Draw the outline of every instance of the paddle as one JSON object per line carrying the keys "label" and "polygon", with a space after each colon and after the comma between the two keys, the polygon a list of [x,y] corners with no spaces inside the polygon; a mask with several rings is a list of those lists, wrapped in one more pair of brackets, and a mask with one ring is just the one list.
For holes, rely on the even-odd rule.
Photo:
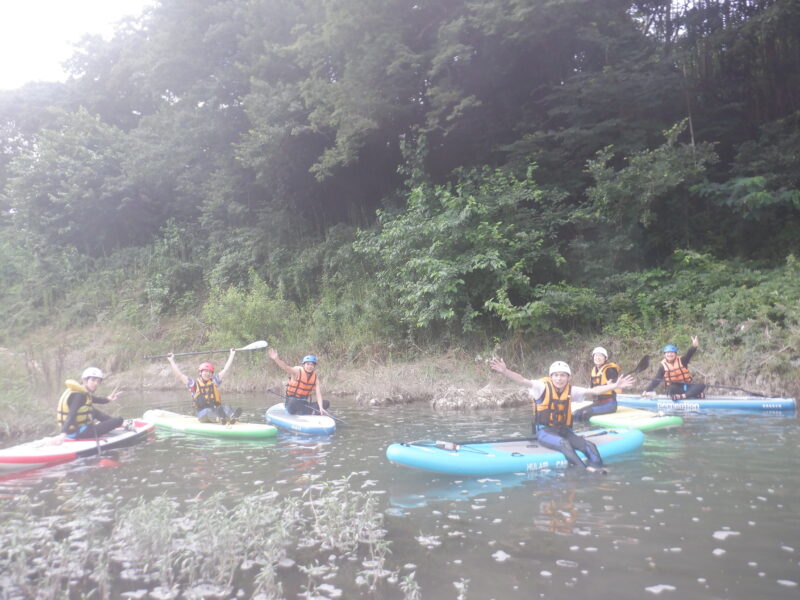
{"label": "paddle", "polygon": [[761,393],[748,390],[740,387],[720,385],[711,383],[706,383],[706,387],[711,387],[723,389],[727,389],[732,390],[741,391],[749,395],[760,397],[767,397],[767,395]]}
{"label": "paddle", "polygon": [[[734,386],[728,386],[710,383],[706,383],[706,387],[710,387],[740,391],[752,396],[759,397],[769,397],[765,394]],[[649,366],[649,357],[647,355],[641,359],[632,373],[636,373],[645,369]],[[660,379],[658,383],[664,383],[664,379]]]}
{"label": "paddle", "polygon": [[[710,383],[705,383],[706,387],[711,387],[715,388],[733,390],[740,391],[752,396],[759,397],[770,397],[768,395],[743,388],[734,386],[728,386]],[[659,379],[658,382],[660,383],[664,383],[664,379]]]}
{"label": "paddle", "polygon": [[101,451],[100,440],[97,434],[96,424],[94,420],[95,419],[92,419],[91,424],[93,431],[96,443],[96,453],[99,458],[101,455]]}
{"label": "paddle", "polygon": [[[328,411],[326,411],[327,415],[335,420],[340,422],[346,425],[348,425],[347,421],[335,416]],[[285,401],[287,398],[286,396],[278,393],[268,388],[266,391],[276,396],[281,398]],[[317,414],[321,414],[318,408],[314,408],[310,405],[308,406]]]}
{"label": "paddle", "polygon": [[[154,355],[146,355],[142,358],[148,359],[161,358],[167,357],[171,354],[174,356],[184,356],[229,352],[231,349],[223,349],[219,350],[213,350],[197,351],[177,353],[171,353]],[[237,351],[244,351],[261,349],[267,347],[268,343],[264,340],[260,340],[243,347],[234,349]]]}
{"label": "paddle", "polygon": [[632,370],[630,374],[635,374],[645,370],[649,367],[650,361],[649,356],[643,356],[641,360],[637,363],[636,367]]}

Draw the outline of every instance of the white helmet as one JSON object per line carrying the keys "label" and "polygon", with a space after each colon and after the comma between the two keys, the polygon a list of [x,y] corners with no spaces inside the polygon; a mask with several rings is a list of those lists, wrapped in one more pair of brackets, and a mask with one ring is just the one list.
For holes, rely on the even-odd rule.
{"label": "white helmet", "polygon": [[604,348],[598,346],[592,350],[591,354],[592,358],[595,354],[599,354],[597,353],[604,355],[608,360],[609,356],[608,351]]}
{"label": "white helmet", "polygon": [[562,372],[571,375],[571,371],[569,366],[566,362],[560,361],[554,361],[550,366],[549,371],[549,375],[556,373]]}
{"label": "white helmet", "polygon": [[103,372],[99,368],[95,367],[87,367],[83,372],[81,378],[84,379],[91,377],[102,379],[104,379]]}

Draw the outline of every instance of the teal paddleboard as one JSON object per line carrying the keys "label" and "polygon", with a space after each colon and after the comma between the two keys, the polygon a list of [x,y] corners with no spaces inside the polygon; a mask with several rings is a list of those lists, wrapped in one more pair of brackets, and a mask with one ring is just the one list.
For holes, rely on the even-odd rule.
{"label": "teal paddleboard", "polygon": [[[566,468],[568,463],[564,455],[560,452],[543,447],[534,438],[514,438],[502,440],[488,441],[446,442],[428,440],[391,444],[385,452],[390,463],[433,472],[458,475],[486,475],[529,472],[557,468]],[[638,449],[644,441],[644,435],[640,430],[631,429],[618,431],[610,430],[597,430],[578,433],[595,444],[603,460]]]}

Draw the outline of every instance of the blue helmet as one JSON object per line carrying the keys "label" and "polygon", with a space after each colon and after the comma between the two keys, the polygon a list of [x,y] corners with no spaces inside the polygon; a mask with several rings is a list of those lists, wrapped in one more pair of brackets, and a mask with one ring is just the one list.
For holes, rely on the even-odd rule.
{"label": "blue helmet", "polygon": [[674,352],[676,353],[678,352],[678,348],[674,345],[672,344],[668,344],[662,349],[662,353],[670,352]]}
{"label": "blue helmet", "polygon": [[302,363],[310,362],[316,364],[317,364],[317,357],[314,355],[307,355],[302,359]]}

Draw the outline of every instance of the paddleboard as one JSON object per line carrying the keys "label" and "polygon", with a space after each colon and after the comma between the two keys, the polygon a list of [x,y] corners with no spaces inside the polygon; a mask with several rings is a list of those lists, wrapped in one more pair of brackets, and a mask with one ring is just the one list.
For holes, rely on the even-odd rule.
{"label": "paddleboard", "polygon": [[260,439],[273,437],[277,434],[277,430],[274,426],[265,424],[239,422],[231,425],[225,425],[218,423],[207,423],[201,422],[195,417],[158,409],[151,409],[144,413],[143,420],[154,423],[156,427],[167,430],[202,436],[226,439]]}
{"label": "paddleboard", "polygon": [[[679,416],[672,414],[666,414],[625,406],[619,406],[615,412],[590,417],[589,423],[598,427],[636,429],[643,431],[650,431],[683,426],[683,419]],[[572,413],[592,403],[588,401],[572,403]]]}
{"label": "paddleboard", "polygon": [[722,410],[730,410],[748,412],[791,412],[796,411],[797,406],[794,398],[742,396],[707,396],[702,399],[691,399],[673,400],[666,396],[657,396],[653,398],[630,394],[617,394],[617,404],[638,408],[668,412],[698,412]]}
{"label": "paddleboard", "polygon": [[133,420],[134,430],[128,430],[120,427],[109,432],[104,437],[78,440],[65,439],[60,445],[53,442],[58,436],[48,437],[0,450],[0,471],[2,475],[46,467],[74,460],[78,458],[92,456],[107,450],[127,446],[143,440],[154,428],[153,424],[144,420]]}
{"label": "paddleboard", "polygon": [[[391,444],[386,451],[387,460],[395,464],[433,472],[460,475],[487,475],[529,472],[557,468],[566,468],[569,464],[562,453],[543,447],[533,438],[513,438],[504,440],[455,442],[421,441]],[[617,455],[638,449],[643,444],[644,434],[637,429],[616,431],[612,430],[596,430],[578,433],[597,445],[598,450],[604,460]]]}
{"label": "paddleboard", "polygon": [[270,407],[265,414],[266,421],[282,429],[288,430],[296,433],[313,434],[331,434],[335,431],[336,425],[334,418],[324,415],[294,415],[286,412],[283,401]]}

